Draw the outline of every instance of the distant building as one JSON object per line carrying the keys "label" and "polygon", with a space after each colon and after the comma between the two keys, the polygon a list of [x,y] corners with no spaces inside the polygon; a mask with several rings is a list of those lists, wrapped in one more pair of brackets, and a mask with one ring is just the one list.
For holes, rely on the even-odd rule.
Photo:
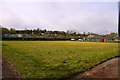
{"label": "distant building", "polygon": [[3,34],[2,37],[5,38],[19,38],[23,37],[23,34]]}
{"label": "distant building", "polygon": [[92,41],[105,42],[109,41],[113,41],[114,37],[107,35],[89,35],[88,37],[87,35],[87,40]]}

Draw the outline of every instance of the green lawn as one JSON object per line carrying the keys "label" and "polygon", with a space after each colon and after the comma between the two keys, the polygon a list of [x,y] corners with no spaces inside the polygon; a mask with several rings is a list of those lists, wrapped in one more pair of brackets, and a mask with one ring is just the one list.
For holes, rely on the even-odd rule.
{"label": "green lawn", "polygon": [[84,71],[103,61],[115,56],[116,55],[118,55],[118,43],[112,43],[94,42],[86,42],[68,41],[3,41],[2,46],[2,53],[5,58],[11,62],[14,68],[21,73],[23,77],[30,78],[60,78],[71,75],[75,73]]}

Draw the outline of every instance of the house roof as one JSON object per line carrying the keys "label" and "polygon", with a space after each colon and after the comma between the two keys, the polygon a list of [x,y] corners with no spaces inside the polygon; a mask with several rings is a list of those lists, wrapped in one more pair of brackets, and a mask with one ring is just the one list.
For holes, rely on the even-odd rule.
{"label": "house roof", "polygon": [[103,39],[104,38],[109,39],[113,39],[113,37],[108,35],[90,35],[86,37],[89,39]]}

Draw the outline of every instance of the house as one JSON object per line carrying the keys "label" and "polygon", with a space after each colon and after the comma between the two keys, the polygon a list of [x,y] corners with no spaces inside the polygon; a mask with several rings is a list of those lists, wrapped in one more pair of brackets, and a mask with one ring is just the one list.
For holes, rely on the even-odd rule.
{"label": "house", "polygon": [[108,42],[113,41],[114,38],[112,36],[106,35],[88,35],[87,38],[88,41],[92,41],[103,42],[107,42],[110,41]]}
{"label": "house", "polygon": [[89,41],[98,41],[99,42],[102,37],[101,35],[88,35],[86,39]]}

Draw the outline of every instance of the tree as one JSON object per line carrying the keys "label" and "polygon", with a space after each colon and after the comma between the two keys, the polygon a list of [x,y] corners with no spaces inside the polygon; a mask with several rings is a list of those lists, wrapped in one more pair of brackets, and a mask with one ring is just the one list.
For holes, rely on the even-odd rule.
{"label": "tree", "polygon": [[10,31],[6,28],[2,28],[4,27],[0,28],[0,34],[8,34],[9,32]]}
{"label": "tree", "polygon": [[12,34],[16,34],[16,32],[15,28],[10,28],[10,33]]}
{"label": "tree", "polygon": [[115,32],[111,32],[110,35],[117,35],[117,33]]}
{"label": "tree", "polygon": [[111,32],[109,35],[113,37],[116,37],[118,34],[115,32]]}

